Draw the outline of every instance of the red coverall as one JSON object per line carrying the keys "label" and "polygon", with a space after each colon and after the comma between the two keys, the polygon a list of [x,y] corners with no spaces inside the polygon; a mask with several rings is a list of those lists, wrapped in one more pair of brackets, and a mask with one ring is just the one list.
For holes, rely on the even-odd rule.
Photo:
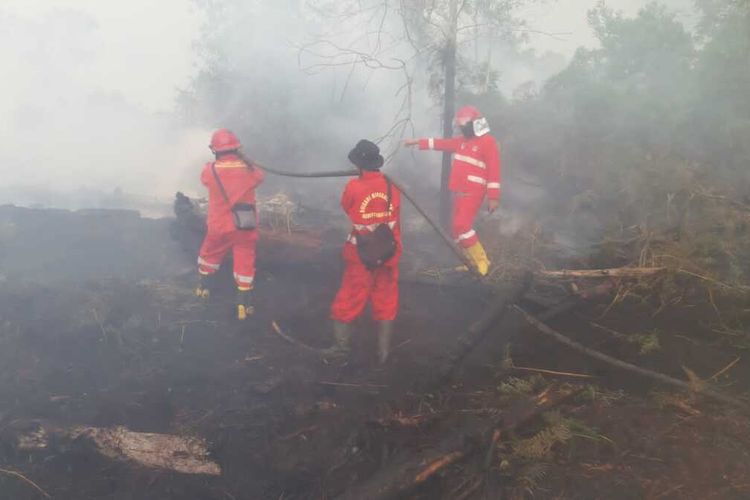
{"label": "red coverall", "polygon": [[258,230],[239,230],[235,228],[231,207],[238,202],[255,204],[255,188],[262,183],[264,176],[263,172],[257,168],[250,169],[237,155],[229,154],[222,157],[215,162],[216,172],[220,179],[229,199],[229,204],[224,198],[213,174],[210,163],[206,164],[201,175],[201,182],[208,188],[209,196],[207,223],[207,233],[200,250],[198,260],[199,272],[205,276],[216,272],[227,252],[231,249],[233,253],[234,278],[239,289],[247,290],[252,288],[255,274],[255,250],[258,234]]}
{"label": "red coverall", "polygon": [[[382,173],[375,171],[362,171],[361,177],[350,180],[344,191],[341,202],[342,208],[352,221],[353,227],[342,252],[345,265],[341,286],[332,304],[331,313],[332,319],[345,323],[350,323],[362,313],[368,301],[372,300],[372,318],[377,321],[391,321],[396,318],[398,307],[398,264],[402,249],[399,219],[400,215],[400,193],[395,186],[391,185],[391,209],[389,214],[387,208],[387,187],[386,180]],[[374,230],[380,223],[388,223],[393,230],[397,245],[396,254],[379,268],[369,271],[360,260],[356,246],[357,235]]]}
{"label": "red coverall", "polygon": [[452,235],[458,244],[464,248],[469,248],[479,241],[473,223],[486,195],[491,200],[499,200],[501,185],[500,181],[501,171],[500,153],[494,138],[490,133],[473,138],[457,137],[447,139],[433,138],[419,139],[420,150],[428,149],[453,152],[453,159],[448,188],[453,194],[452,219]]}

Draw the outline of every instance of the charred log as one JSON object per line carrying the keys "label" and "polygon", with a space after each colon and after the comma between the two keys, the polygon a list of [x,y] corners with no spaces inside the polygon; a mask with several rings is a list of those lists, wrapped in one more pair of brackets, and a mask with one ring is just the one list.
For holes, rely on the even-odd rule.
{"label": "charred log", "polygon": [[576,389],[561,387],[554,388],[550,387],[534,397],[518,402],[507,409],[482,436],[473,436],[462,443],[456,443],[461,440],[451,435],[435,446],[419,452],[393,461],[381,469],[368,479],[350,488],[337,498],[341,500],[383,500],[401,497],[415,491],[421,486],[436,477],[448,467],[465,460],[482,449],[482,439],[491,436],[489,454],[505,434],[527,423],[536,416],[562,403],[576,393]]}

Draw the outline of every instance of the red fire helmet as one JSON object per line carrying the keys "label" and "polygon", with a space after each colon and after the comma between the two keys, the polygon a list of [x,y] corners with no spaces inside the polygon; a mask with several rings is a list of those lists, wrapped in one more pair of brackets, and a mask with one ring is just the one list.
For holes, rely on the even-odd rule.
{"label": "red fire helmet", "polygon": [[455,120],[457,125],[461,127],[467,124],[468,122],[473,121],[482,117],[481,113],[476,107],[472,106],[464,106],[458,110],[455,116]]}
{"label": "red fire helmet", "polygon": [[212,151],[216,153],[233,151],[238,149],[241,147],[241,143],[234,133],[227,129],[219,129],[213,133],[209,147]]}

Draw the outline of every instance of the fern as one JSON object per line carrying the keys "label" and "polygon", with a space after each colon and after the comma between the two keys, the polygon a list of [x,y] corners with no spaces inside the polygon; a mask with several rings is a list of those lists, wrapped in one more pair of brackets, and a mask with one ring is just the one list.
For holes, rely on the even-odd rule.
{"label": "fern", "polygon": [[544,385],[544,378],[538,375],[535,375],[528,378],[523,378],[511,377],[509,378],[498,386],[498,390],[501,394],[508,395],[528,395],[537,390]]}
{"label": "fern", "polygon": [[557,445],[565,444],[575,437],[579,437],[592,440],[605,441],[614,444],[610,439],[603,435],[596,429],[587,425],[576,419],[563,417],[559,412],[553,411],[543,415],[546,426],[535,435],[529,438],[518,441],[513,445],[513,453],[520,458],[531,460],[545,460],[551,458],[553,448]]}
{"label": "fern", "polygon": [[521,458],[532,460],[542,460],[551,458],[551,454],[552,448],[556,445],[565,443],[573,437],[573,433],[571,428],[566,421],[561,421],[545,428],[532,437],[518,441],[513,446],[514,453]]}
{"label": "fern", "polygon": [[659,330],[653,330],[652,332],[638,335],[635,336],[634,341],[639,344],[640,348],[640,354],[648,354],[652,352],[657,351],[661,349],[659,338]]}
{"label": "fern", "polygon": [[[521,469],[517,475],[515,491],[521,492],[533,497],[536,491],[540,487],[541,483],[545,480],[548,472],[548,465],[543,463],[533,463]],[[522,497],[524,496],[519,494],[518,497]]]}

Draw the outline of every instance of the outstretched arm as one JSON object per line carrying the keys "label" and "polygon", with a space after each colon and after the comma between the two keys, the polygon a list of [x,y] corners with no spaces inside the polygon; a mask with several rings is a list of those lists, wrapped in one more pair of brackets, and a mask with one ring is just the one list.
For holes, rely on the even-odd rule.
{"label": "outstretched arm", "polygon": [[420,150],[433,150],[454,152],[459,148],[460,142],[460,138],[450,138],[446,139],[436,138],[423,138],[421,139],[408,139],[404,141],[404,146],[414,146],[418,145]]}

